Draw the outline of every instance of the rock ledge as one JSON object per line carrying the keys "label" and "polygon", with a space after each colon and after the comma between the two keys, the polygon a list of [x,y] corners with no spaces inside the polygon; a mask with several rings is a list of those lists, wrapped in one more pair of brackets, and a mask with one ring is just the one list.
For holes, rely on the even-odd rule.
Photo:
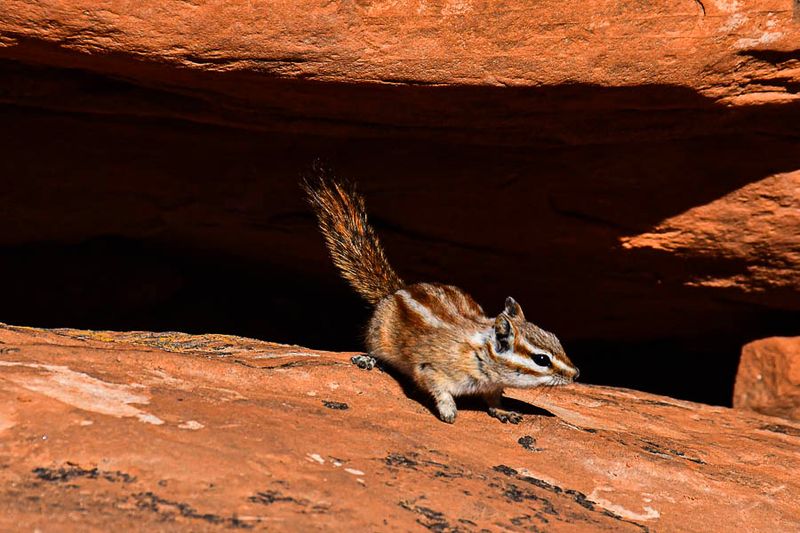
{"label": "rock ledge", "polygon": [[455,426],[442,424],[385,373],[360,371],[349,363],[349,354],[323,352],[228,336],[47,330],[2,326],[0,333],[0,482],[0,530],[21,526],[44,529],[89,528],[163,529],[394,530],[476,531],[503,528],[513,531],[677,531],[771,531],[799,529],[800,425],[752,413],[691,403],[629,390],[583,385],[548,391],[511,391],[509,402],[526,416],[519,426],[502,425],[478,410],[463,409]]}

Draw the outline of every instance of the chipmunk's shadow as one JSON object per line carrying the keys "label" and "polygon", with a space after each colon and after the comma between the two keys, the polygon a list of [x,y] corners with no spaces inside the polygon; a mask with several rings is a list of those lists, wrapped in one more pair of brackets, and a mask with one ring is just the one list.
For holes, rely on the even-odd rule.
{"label": "chipmunk's shadow", "polygon": [[[429,410],[432,415],[439,418],[432,397],[416,386],[412,379],[395,368],[380,361],[376,366],[377,369],[393,377],[401,387],[406,397],[419,403]],[[521,400],[504,396],[502,401],[504,409],[516,412],[522,415],[534,416],[555,417],[553,413],[542,408]],[[459,410],[487,412],[487,404],[482,397],[474,395],[455,398]]]}
{"label": "chipmunk's shadow", "polygon": [[[556,416],[547,410],[524,401],[504,396],[502,400],[502,405],[503,409],[510,410],[522,415],[552,417]],[[470,411],[481,411],[486,412],[488,408],[485,400],[478,395],[460,397],[456,399],[459,410]]]}
{"label": "chipmunk's shadow", "polygon": [[503,404],[505,408],[516,412],[523,415],[529,415],[549,417],[554,417],[555,415],[551,412],[543,408],[515,398],[503,397]]}

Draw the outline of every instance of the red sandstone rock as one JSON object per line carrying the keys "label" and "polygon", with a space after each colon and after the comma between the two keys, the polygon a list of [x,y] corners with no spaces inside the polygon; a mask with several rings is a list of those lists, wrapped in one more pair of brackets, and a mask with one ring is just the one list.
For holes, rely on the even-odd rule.
{"label": "red sandstone rock", "polygon": [[[229,529],[373,531],[411,530],[462,531],[498,530],[521,531],[790,531],[800,528],[800,424],[742,411],[706,406],[628,390],[582,385],[547,391],[510,391],[514,406],[526,414],[519,426],[503,425],[479,410],[462,409],[456,425],[441,424],[423,405],[405,395],[395,379],[379,371],[360,371],[349,363],[347,355],[224,336],[43,330],[4,326],[0,336],[0,530],[218,530]],[[555,416],[541,415],[534,404]]]}
{"label": "red sandstone rock", "polygon": [[[297,175],[318,155],[332,159],[340,173],[360,183],[393,261],[406,279],[454,282],[466,288],[489,310],[511,294],[536,308],[536,319],[574,345],[607,344],[580,366],[615,383],[665,382],[693,382],[688,388],[707,390],[709,372],[730,385],[742,340],[791,333],[800,305],[796,176],[800,165],[800,29],[790,0],[702,0],[503,3],[464,1],[329,2],[53,0],[0,2],[0,113],[0,175],[7,177],[0,192],[0,275],[19,281],[3,295],[4,320],[33,324],[150,324],[160,316],[168,324],[222,323],[271,338],[304,339],[286,318],[303,314],[314,323],[331,320],[329,339],[350,324],[360,304],[346,298],[296,186]],[[666,347],[665,340],[676,343],[665,352],[699,350],[696,372],[689,376],[665,357],[640,358],[637,343]],[[227,309],[242,307],[218,294],[243,294],[250,289],[274,300],[270,317]],[[289,278],[314,289],[314,305],[275,293]],[[219,284],[213,309],[185,303],[185,295],[204,299],[208,278]],[[189,263],[233,265],[228,277],[180,268]],[[226,286],[224,281],[255,270],[262,276]],[[705,400],[728,402],[728,386]]]}
{"label": "red sandstone rock", "polygon": [[716,277],[697,272],[697,276],[685,281],[689,285],[727,289],[729,294],[757,301],[766,296],[773,304],[782,299],[784,307],[794,308],[797,304],[797,294],[800,289],[800,170],[770,177],[747,185],[707,204],[696,207],[662,222],[650,232],[622,239],[625,249],[647,248],[671,253],[686,258],[724,259],[745,265],[745,270],[725,277]]}
{"label": "red sandstone rock", "polygon": [[[704,120],[682,125],[675,117],[689,109],[708,111],[712,103],[740,107],[797,102],[800,98],[793,89],[800,78],[796,54],[800,33],[790,3],[783,0],[760,0],[755,2],[675,0],[642,4],[625,0],[565,4],[551,0],[534,4],[478,2],[468,0],[376,2],[282,2],[226,0],[199,3],[154,0],[128,1],[54,0],[33,3],[22,0],[8,0],[0,6],[0,56],[48,65],[75,67],[131,79],[147,87],[175,94],[172,103],[107,101],[102,94],[87,98],[66,81],[62,98],[55,99],[10,83],[4,98],[49,107],[162,115],[250,127],[307,129],[374,134],[376,124],[390,129],[380,134],[399,135],[431,128],[465,140],[490,127],[497,128],[502,114],[505,141],[514,143],[552,137],[562,142],[608,142],[615,138],[640,139],[644,131],[636,115],[609,117],[604,111],[647,109],[658,116],[659,128],[646,128],[646,136],[689,136],[721,125]],[[552,121],[532,131],[529,124],[531,113],[558,113],[564,122]],[[406,87],[414,105],[386,105],[396,87]],[[495,91],[454,90],[444,101],[435,95],[450,87],[487,88]],[[655,90],[585,91],[586,87],[627,88],[639,86]],[[188,97],[200,97],[203,106],[180,103]],[[565,121],[564,116],[593,107],[593,116],[580,113]],[[354,96],[359,91],[357,108],[341,104]],[[555,91],[524,91],[557,86]]]}
{"label": "red sandstone rock", "polygon": [[733,403],[734,407],[753,410],[763,414],[800,420],[800,337],[788,338],[776,338],[755,341],[744,346],[736,378]]}

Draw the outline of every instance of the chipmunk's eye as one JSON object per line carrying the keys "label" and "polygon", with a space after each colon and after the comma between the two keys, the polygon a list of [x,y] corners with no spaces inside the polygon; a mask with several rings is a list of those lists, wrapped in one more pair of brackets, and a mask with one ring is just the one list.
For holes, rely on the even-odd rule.
{"label": "chipmunk's eye", "polygon": [[544,354],[537,353],[532,356],[534,362],[538,365],[544,367],[548,367],[552,366],[552,362],[550,357]]}

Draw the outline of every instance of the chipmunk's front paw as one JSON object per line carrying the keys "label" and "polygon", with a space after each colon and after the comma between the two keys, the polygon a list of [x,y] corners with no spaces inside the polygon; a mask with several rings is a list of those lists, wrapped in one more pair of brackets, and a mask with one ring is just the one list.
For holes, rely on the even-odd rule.
{"label": "chipmunk's front paw", "polygon": [[457,415],[457,407],[452,395],[444,391],[438,391],[435,395],[436,407],[436,411],[440,420],[450,424],[454,423]]}
{"label": "chipmunk's front paw", "polygon": [[377,362],[375,358],[368,355],[359,355],[351,357],[351,362],[357,366],[362,369],[368,370],[372,370],[376,366]]}
{"label": "chipmunk's front paw", "polygon": [[489,415],[499,420],[504,423],[519,424],[523,420],[523,416],[515,412],[497,408],[489,408],[488,411]]}
{"label": "chipmunk's front paw", "polygon": [[447,423],[452,424],[456,421],[457,411],[453,410],[454,411],[439,412],[439,419]]}

